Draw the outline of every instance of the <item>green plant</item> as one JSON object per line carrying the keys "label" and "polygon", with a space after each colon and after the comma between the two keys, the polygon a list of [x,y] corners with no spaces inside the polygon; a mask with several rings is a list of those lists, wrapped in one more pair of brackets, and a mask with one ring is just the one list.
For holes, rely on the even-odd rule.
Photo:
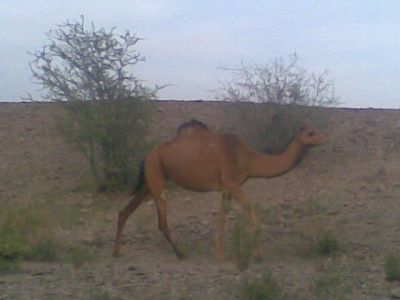
{"label": "green plant", "polygon": [[338,104],[339,100],[335,93],[335,86],[327,71],[318,74],[308,71],[299,64],[298,55],[295,53],[286,57],[279,57],[266,64],[255,64],[249,67],[243,64],[236,68],[224,68],[232,73],[232,79],[221,83],[216,92],[216,98],[220,100],[239,102],[269,103],[274,104],[267,107],[260,106],[254,107],[253,113],[244,117],[245,122],[254,123],[254,117],[260,109],[270,108],[262,112],[263,118],[269,122],[261,130],[262,138],[266,140],[268,153],[276,153],[281,152],[300,126],[310,122],[315,123],[321,121],[308,107],[313,106],[334,106]]}
{"label": "green plant", "polygon": [[[87,159],[90,165],[93,177],[100,192],[116,190],[123,190],[132,186],[132,182],[136,179],[137,174],[141,161],[150,147],[150,142],[148,138],[147,123],[145,120],[149,114],[150,110],[150,106],[140,99],[129,99],[125,101],[104,101],[100,103],[79,101],[63,104],[66,112],[62,126],[60,126],[61,131],[66,140],[72,145],[77,146]],[[85,121],[77,122],[77,119]]]}
{"label": "green plant", "polygon": [[86,246],[79,245],[75,245],[75,246],[68,248],[63,255],[63,259],[62,260],[68,263],[71,263],[74,267],[78,268],[82,266],[84,263],[92,261],[95,259],[95,254],[93,250]]}
{"label": "green plant", "polygon": [[139,162],[143,157],[147,142],[147,119],[149,111],[146,100],[155,99],[158,91],[162,87],[149,88],[143,86],[142,81],[131,73],[131,67],[144,59],[134,48],[140,39],[128,31],[122,34],[115,34],[115,28],[108,31],[103,28],[97,29],[94,24],[86,29],[83,15],[80,21],[74,22],[67,21],[48,32],[49,44],[32,54],[35,58],[29,63],[34,78],[43,86],[45,93],[41,96],[45,99],[60,102],[65,110],[65,115],[59,127],[66,140],[78,148],[88,161],[94,179],[100,191],[121,190],[131,185]]}
{"label": "green plant", "polygon": [[17,229],[6,226],[0,229],[0,258],[6,261],[17,261],[24,257],[27,251],[26,243],[25,242],[25,238],[21,232],[20,233]]}
{"label": "green plant", "polygon": [[40,216],[37,210],[31,207],[24,208],[18,207],[6,208],[1,212],[0,231],[0,258],[9,261],[16,261],[26,257],[30,246],[29,242],[32,237],[37,234],[38,230],[41,226]]}
{"label": "green plant", "polygon": [[106,290],[102,289],[91,289],[88,294],[89,294],[88,297],[89,300],[108,300],[112,299],[111,293]]}
{"label": "green plant", "polygon": [[269,102],[279,104],[293,104],[307,106],[330,106],[338,104],[338,98],[335,94],[334,81],[328,77],[329,73],[327,70],[319,74],[309,72],[303,67],[299,65],[298,55],[294,53],[285,58],[279,57],[266,64],[255,64],[251,66],[242,65],[236,68],[224,68],[232,73],[233,80],[221,82],[221,86],[216,92],[216,98],[220,100],[242,102],[266,103]]}
{"label": "green plant", "polygon": [[41,237],[41,238],[35,241],[30,247],[25,256],[25,259],[33,261],[48,261],[46,262],[56,261],[57,255],[57,246],[55,241],[49,238],[43,237]]}
{"label": "green plant", "polygon": [[0,258],[0,275],[5,274],[12,273],[19,270],[18,263],[14,261],[10,261],[3,258]]}
{"label": "green plant", "polygon": [[315,279],[311,290],[312,294],[316,296],[316,299],[327,299],[341,300],[347,299],[352,292],[352,288],[348,281],[348,273],[336,267],[329,267],[326,269],[321,269],[320,272]]}
{"label": "green plant", "polygon": [[386,274],[386,278],[389,280],[394,280],[399,281],[400,279],[400,253],[393,253],[385,257],[384,268]]}
{"label": "green plant", "polygon": [[246,281],[242,289],[242,293],[241,298],[245,300],[276,300],[283,299],[283,295],[281,290],[278,284],[270,272],[265,272],[262,276],[262,278],[258,280],[254,281]]}
{"label": "green plant", "polygon": [[17,207],[5,208],[0,212],[0,259],[4,262],[12,262],[17,263],[21,260],[55,261],[56,257],[56,242],[52,232],[49,228],[51,220],[46,214],[47,212],[43,208],[34,206],[24,207],[15,206]]}
{"label": "green plant", "polygon": [[320,233],[315,242],[315,249],[316,253],[320,255],[327,256],[335,254],[339,249],[339,243],[334,233],[330,231],[324,231]]}
{"label": "green plant", "polygon": [[269,119],[265,129],[266,151],[269,154],[278,154],[283,152],[287,147],[293,136],[299,129],[303,125],[311,120],[310,111],[306,111],[305,107],[297,107],[293,106],[289,108],[282,106],[275,106],[273,109],[271,118]]}
{"label": "green plant", "polygon": [[260,229],[258,224],[254,224],[251,214],[251,205],[245,205],[242,210],[238,213],[234,228],[231,239],[231,243],[233,251],[235,255],[236,262],[240,270],[244,270],[248,268],[251,262],[252,258],[260,243]]}

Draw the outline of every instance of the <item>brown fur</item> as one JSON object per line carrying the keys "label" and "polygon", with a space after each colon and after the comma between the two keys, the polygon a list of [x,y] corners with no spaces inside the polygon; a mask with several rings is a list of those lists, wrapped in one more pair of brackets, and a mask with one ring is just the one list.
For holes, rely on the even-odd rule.
{"label": "brown fur", "polygon": [[[178,257],[182,257],[182,253],[178,249],[170,234],[167,221],[166,200],[162,193],[165,188],[166,181],[170,180],[179,186],[189,190],[201,192],[218,191],[223,192],[223,199],[218,219],[218,228],[216,236],[216,250],[219,257],[223,256],[221,246],[225,221],[226,209],[224,202],[234,197],[242,206],[247,202],[240,189],[241,185],[249,178],[263,177],[268,178],[279,176],[285,173],[294,167],[304,155],[308,147],[324,143],[326,136],[309,127],[304,127],[295,135],[285,152],[279,155],[265,155],[257,152],[248,146],[239,138],[232,134],[224,134],[211,131],[203,123],[193,120],[180,126],[174,140],[155,146],[145,159],[144,166],[145,181],[126,208],[119,213],[118,226],[115,242],[114,255],[118,255],[120,248],[120,241],[122,230],[127,219],[138,206],[149,198],[154,198],[157,208],[159,229],[171,245]],[[256,213],[252,211],[253,223],[257,222]]]}

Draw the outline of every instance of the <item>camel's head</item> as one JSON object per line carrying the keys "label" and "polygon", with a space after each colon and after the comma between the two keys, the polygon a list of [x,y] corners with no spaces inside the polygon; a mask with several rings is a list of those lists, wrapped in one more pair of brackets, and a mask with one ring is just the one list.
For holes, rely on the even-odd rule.
{"label": "camel's head", "polygon": [[304,145],[310,147],[323,144],[325,143],[327,139],[327,135],[323,134],[325,133],[320,132],[311,126],[307,125],[307,126],[302,127],[297,134],[296,133],[295,139],[299,141]]}

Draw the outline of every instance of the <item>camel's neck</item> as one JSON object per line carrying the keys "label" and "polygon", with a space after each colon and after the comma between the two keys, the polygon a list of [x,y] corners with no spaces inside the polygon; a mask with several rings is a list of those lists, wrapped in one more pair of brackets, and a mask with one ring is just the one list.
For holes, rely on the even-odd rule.
{"label": "camel's neck", "polygon": [[265,155],[254,151],[251,157],[250,164],[249,177],[253,178],[260,177],[266,177],[268,178],[280,176],[289,171],[301,160],[305,153],[306,148],[303,144],[298,141],[293,140],[289,145],[285,152],[281,154],[277,155]]}

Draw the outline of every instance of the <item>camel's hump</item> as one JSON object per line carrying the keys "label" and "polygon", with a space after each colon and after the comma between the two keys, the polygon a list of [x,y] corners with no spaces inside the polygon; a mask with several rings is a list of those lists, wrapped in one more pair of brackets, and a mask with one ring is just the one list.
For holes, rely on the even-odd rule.
{"label": "camel's hump", "polygon": [[200,128],[205,130],[209,130],[208,129],[207,125],[195,119],[191,119],[193,120],[184,123],[178,127],[177,132],[178,134],[184,130],[186,129],[193,128]]}

